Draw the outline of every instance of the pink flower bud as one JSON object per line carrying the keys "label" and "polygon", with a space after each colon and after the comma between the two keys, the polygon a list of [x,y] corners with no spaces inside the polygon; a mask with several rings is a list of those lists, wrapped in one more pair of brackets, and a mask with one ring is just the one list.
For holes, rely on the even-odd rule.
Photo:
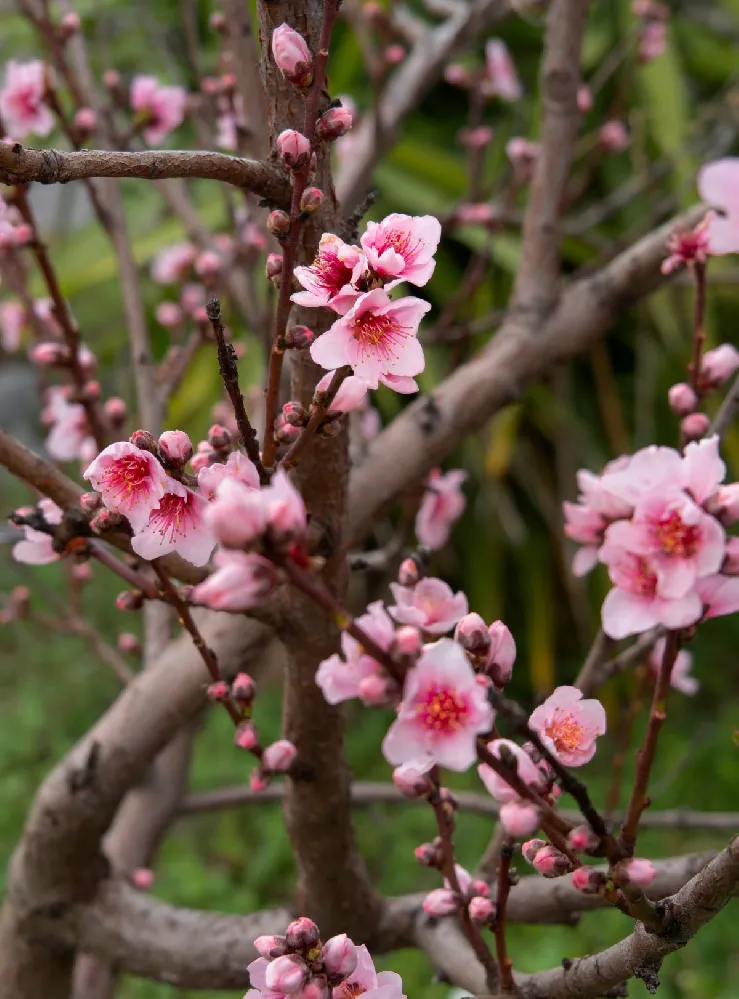
{"label": "pink flower bud", "polygon": [[698,404],[698,399],[693,389],[687,383],[679,383],[672,386],[668,392],[668,402],[672,412],[679,416],[686,416],[694,412]]}
{"label": "pink flower bud", "polygon": [[119,87],[122,82],[121,74],[116,69],[109,69],[104,71],[102,79],[105,86],[108,90],[113,90]]}
{"label": "pink flower bud", "polygon": [[59,27],[62,34],[65,38],[69,38],[81,30],[81,20],[79,15],[75,12],[69,11],[62,16]]}
{"label": "pink flower bud", "polygon": [[318,210],[321,206],[324,200],[324,196],[322,191],[315,187],[308,187],[304,191],[300,201],[300,209],[302,213],[310,214]]}
{"label": "pink flower bud", "polygon": [[310,140],[300,132],[294,129],[287,129],[280,133],[277,139],[277,147],[282,160],[289,169],[300,170],[307,165],[311,150]]}
{"label": "pink flower bud", "polygon": [[127,407],[126,403],[122,398],[113,396],[106,400],[104,407],[104,412],[107,418],[114,423],[119,424],[125,420],[127,415]]}
{"label": "pink flower bud", "polygon": [[347,133],[352,127],[353,118],[352,113],[348,108],[342,107],[335,107],[328,110],[320,117],[316,123],[316,135],[321,139],[327,141],[333,141]]}
{"label": "pink flower bud", "polygon": [[279,238],[288,234],[291,224],[290,217],[287,212],[280,210],[273,210],[268,216],[266,225],[269,232]]}
{"label": "pink flower bud", "polygon": [[642,858],[634,858],[617,863],[613,871],[614,879],[622,885],[631,885],[637,888],[644,889],[650,885],[656,876],[656,869],[650,860]]}
{"label": "pink flower bud", "polygon": [[250,704],[253,700],[256,693],[256,685],[254,680],[246,672],[242,672],[237,675],[232,684],[231,689],[231,695],[236,701],[245,706]]}
{"label": "pink flower bud", "polygon": [[540,822],[540,815],[538,809],[534,806],[514,801],[502,805],[500,811],[500,820],[509,835],[519,838],[529,836],[536,831]]}
{"label": "pink flower bud", "polygon": [[275,742],[265,749],[262,758],[263,767],[271,771],[277,773],[287,772],[292,764],[297,754],[297,749],[290,741],[283,739]]}
{"label": "pink flower bud", "polygon": [[358,962],[358,958],[356,946],[346,934],[341,934],[328,939],[322,949],[321,954],[327,973],[333,977],[345,979],[355,971]]}
{"label": "pink flower bud", "polygon": [[545,840],[538,839],[533,839],[522,844],[522,854],[527,861],[532,864],[537,853],[547,845]]}
{"label": "pink flower bud", "polygon": [[385,61],[386,61],[388,65],[397,65],[402,62],[406,55],[406,51],[402,45],[396,43],[387,46],[384,52]]}
{"label": "pink flower bud", "polygon": [[66,345],[54,342],[42,342],[34,346],[30,352],[30,358],[32,362],[40,366],[55,366],[63,364],[67,362],[69,356]]}
{"label": "pink flower bud", "polygon": [[739,351],[731,344],[725,343],[714,349],[706,352],[702,358],[700,373],[701,386],[708,389],[719,387],[729,379],[739,367]]}
{"label": "pink flower bud", "polygon": [[184,314],[182,309],[176,302],[164,301],[159,304],[155,311],[156,321],[165,328],[174,328],[178,326],[182,323]]}
{"label": "pink flower bud", "polygon": [[141,649],[140,643],[138,638],[134,633],[119,633],[117,640],[117,647],[122,652],[135,655],[140,653]]}
{"label": "pink flower bud", "polygon": [[488,654],[486,671],[497,687],[505,687],[510,681],[516,656],[516,646],[511,632],[502,621],[495,621],[490,626],[488,630],[491,642]]}
{"label": "pink flower bud", "polygon": [[[422,843],[414,849],[414,855],[417,861],[421,866],[430,867],[438,867],[441,859],[440,854],[440,849],[438,843]],[[429,784],[429,791],[433,788]]]}
{"label": "pink flower bud", "polygon": [[151,888],[154,882],[155,878],[154,872],[150,869],[141,867],[133,871],[131,875],[131,881],[134,887],[142,891],[145,891]]}
{"label": "pink flower bud", "polygon": [[[329,408],[332,413],[347,413],[359,406],[366,398],[368,387],[366,382],[358,376],[350,376],[344,379],[330,404]],[[330,371],[320,379],[316,386],[315,395],[315,401],[322,402],[317,397],[322,393],[328,392],[334,372]]]}
{"label": "pink flower bud", "polygon": [[283,258],[281,254],[271,253],[267,257],[265,269],[266,276],[269,280],[274,281],[282,276],[283,264]]}
{"label": "pink flower bud", "polygon": [[358,696],[366,706],[389,706],[397,699],[398,687],[392,679],[379,673],[374,673],[360,680],[358,688]]}
{"label": "pink flower bud", "polygon": [[129,443],[140,449],[153,453],[157,452],[157,442],[153,435],[149,431],[140,429],[133,432],[129,439]]}
{"label": "pink flower bud", "polygon": [[286,80],[296,86],[302,88],[310,87],[313,77],[313,62],[311,53],[304,38],[288,24],[284,23],[274,30],[272,37],[272,51],[275,62]]}
{"label": "pink flower bud", "polygon": [[292,949],[297,950],[309,950],[315,947],[320,939],[320,932],[317,924],[307,917],[301,917],[288,925],[286,932],[286,938],[288,946]]}
{"label": "pink flower bud", "polygon": [[288,423],[280,416],[276,422],[274,436],[275,441],[279,444],[289,445],[295,442],[301,434],[301,429]]}
{"label": "pink flower bud", "polygon": [[599,129],[598,136],[602,148],[609,152],[616,153],[623,152],[629,147],[631,140],[629,133],[625,125],[621,121],[615,120],[611,120],[604,123]]}
{"label": "pink flower bud", "polygon": [[95,111],[91,108],[87,107],[82,107],[75,113],[74,123],[79,131],[88,134],[96,128],[97,120]]}
{"label": "pink flower bud", "polygon": [[467,128],[461,129],[458,135],[459,143],[469,149],[474,149],[479,150],[485,148],[493,139],[495,134],[493,129],[487,126],[481,126],[471,129]]}
{"label": "pink flower bud", "polygon": [[599,837],[593,832],[589,826],[583,824],[572,829],[568,834],[568,843],[572,850],[578,853],[594,849],[599,845]]}
{"label": "pink flower bud", "polygon": [[705,413],[695,412],[684,417],[680,425],[681,431],[686,441],[692,441],[701,439],[707,431],[710,425],[709,417]]}
{"label": "pink flower bud", "polygon": [[215,32],[223,33],[227,30],[227,22],[223,13],[219,12],[215,12],[210,15],[209,22],[209,28]]}
{"label": "pink flower bud", "polygon": [[572,870],[572,864],[566,856],[554,847],[550,845],[546,845],[535,854],[533,861],[533,865],[539,873],[548,878],[553,878],[558,877]]}
{"label": "pink flower bud", "polygon": [[229,429],[219,424],[214,424],[209,428],[208,435],[208,444],[215,450],[222,450],[230,447],[232,440],[232,435]]}
{"label": "pink flower bud", "polygon": [[311,345],[315,339],[315,333],[307,327],[302,325],[296,325],[287,330],[284,338],[285,346],[290,349],[305,349]]}
{"label": "pink flower bud", "polygon": [[404,796],[412,799],[428,795],[432,789],[432,784],[427,773],[417,764],[411,762],[400,765],[394,769],[392,777],[394,784]]}
{"label": "pink flower bud", "polygon": [[269,960],[285,955],[288,951],[288,945],[285,937],[276,935],[262,935],[254,940],[254,947],[259,955]]}
{"label": "pink flower bud", "polygon": [[468,613],[460,619],[455,629],[454,638],[464,649],[476,655],[481,655],[487,652],[491,644],[491,638],[487,626],[481,616],[475,613]]}
{"label": "pink flower bud", "polygon": [[192,445],[189,437],[185,432],[178,430],[164,431],[159,438],[159,446],[162,453],[167,460],[175,467],[181,467],[187,464],[193,453]]}
{"label": "pink flower bud", "polygon": [[605,884],[607,879],[603,873],[595,870],[590,867],[584,866],[574,870],[572,874],[572,885],[579,891],[585,894],[598,894],[600,890]]}
{"label": "pink flower bud", "polygon": [[450,889],[444,888],[440,888],[432,891],[427,895],[422,904],[423,910],[428,914],[435,917],[442,917],[454,914],[458,911],[460,903],[458,896]]}
{"label": "pink flower bud", "polygon": [[468,904],[468,910],[470,918],[475,922],[484,923],[490,921],[495,912],[495,904],[488,898],[480,896],[476,896],[471,898]]}
{"label": "pink flower bud", "polygon": [[207,688],[206,693],[208,698],[215,702],[223,702],[227,700],[229,695],[229,691],[228,684],[222,680],[210,684]]}
{"label": "pink flower bud", "polygon": [[298,955],[285,955],[275,959],[268,964],[265,970],[265,981],[268,989],[273,992],[285,994],[295,993],[301,987],[308,977],[308,969],[304,961]]}
{"label": "pink flower bud", "polygon": [[416,628],[407,625],[401,627],[396,631],[394,640],[397,650],[401,655],[408,656],[416,655],[421,650],[422,642],[420,633]]}
{"label": "pink flower bud", "polygon": [[398,581],[401,586],[408,587],[414,587],[420,578],[418,567],[415,561],[410,558],[405,558],[402,562],[399,568],[398,577]]}
{"label": "pink flower bud", "polygon": [[203,468],[210,466],[210,457],[214,452],[210,451],[208,452],[200,452],[192,458],[190,464],[193,471],[197,473]]}
{"label": "pink flower bud", "polygon": [[87,493],[83,493],[80,497],[80,505],[83,511],[87,513],[93,513],[99,509],[102,504],[102,498],[99,493],[89,492]]}
{"label": "pink flower bud", "polygon": [[73,564],[71,571],[72,579],[79,585],[84,585],[92,581],[93,577],[93,570],[91,565],[87,562]]}
{"label": "pink flower bud", "polygon": [[199,277],[211,277],[219,273],[222,267],[222,261],[220,256],[213,250],[206,250],[199,254],[194,263],[194,269]]}
{"label": "pink flower bud", "polygon": [[271,777],[267,774],[263,772],[260,768],[256,768],[250,775],[250,787],[253,792],[260,793],[268,787],[271,781]]}
{"label": "pink flower bud", "polygon": [[236,729],[234,741],[237,747],[251,751],[259,745],[259,739],[257,730],[254,724],[248,721],[240,722]]}
{"label": "pink flower bud", "polygon": [[450,85],[462,88],[466,88],[470,86],[471,82],[471,77],[469,71],[463,66],[459,64],[448,64],[444,70],[444,78]]}

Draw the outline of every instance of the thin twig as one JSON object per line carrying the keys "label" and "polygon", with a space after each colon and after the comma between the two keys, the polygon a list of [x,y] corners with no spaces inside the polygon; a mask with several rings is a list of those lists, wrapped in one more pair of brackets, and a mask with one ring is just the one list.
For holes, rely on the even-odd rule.
{"label": "thin twig", "polygon": [[693,353],[691,362],[689,366],[690,384],[697,396],[700,397],[701,393],[700,377],[701,373],[701,357],[703,344],[705,340],[705,333],[703,329],[706,298],[706,264],[697,260],[693,267],[695,282],[695,296],[693,342]]}
{"label": "thin twig", "polygon": [[342,383],[352,372],[352,367],[344,366],[335,370],[330,383],[325,393],[317,394],[312,405],[310,418],[299,436],[289,448],[280,462],[280,466],[285,472],[297,464],[311,439],[319,428],[330,409],[330,405],[336,396]]}
{"label": "thin twig", "polygon": [[100,543],[92,539],[89,543],[89,554],[117,575],[136,590],[140,591],[142,595],[148,599],[159,599],[160,595],[153,583],[142,574],[133,569],[124,562],[117,558]]}
{"label": "thin twig", "polygon": [[497,961],[500,978],[500,990],[502,994],[509,994],[514,992],[515,988],[513,977],[513,961],[508,957],[506,942],[506,915],[507,903],[511,886],[510,877],[510,866],[513,854],[513,840],[507,839],[501,847],[498,874],[494,935],[496,946]]}

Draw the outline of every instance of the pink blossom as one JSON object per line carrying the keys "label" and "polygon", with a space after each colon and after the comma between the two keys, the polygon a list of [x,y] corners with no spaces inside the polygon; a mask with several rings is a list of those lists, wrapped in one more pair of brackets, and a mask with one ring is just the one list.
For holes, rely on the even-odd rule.
{"label": "pink blossom", "polygon": [[[14,545],[12,552],[13,558],[20,563],[36,565],[48,564],[58,560],[60,556],[52,547],[53,539],[50,535],[27,526],[23,526],[25,538]],[[52,526],[60,524],[63,518],[63,512],[51,499],[45,498],[39,501],[38,506],[46,523]]]}
{"label": "pink blossom", "polygon": [[90,435],[84,407],[78,403],[69,403],[63,389],[53,388],[47,393],[47,403],[43,414],[51,425],[50,432],[46,439],[45,446],[50,456],[60,462],[72,461],[80,458],[87,453],[92,441],[93,453],[96,449],[94,440]]}
{"label": "pink blossom", "polygon": [[131,875],[132,884],[140,891],[147,891],[153,886],[155,879],[154,872],[148,868],[141,867],[134,870]]}
{"label": "pink blossom", "polygon": [[503,101],[512,102],[519,100],[522,95],[522,90],[513,61],[505,44],[501,39],[493,38],[486,43],[486,75],[482,87],[486,97],[498,96]]}
{"label": "pink blossom", "polygon": [[190,270],[197,254],[196,248],[191,243],[178,243],[160,252],[154,259],[151,266],[151,276],[154,281],[161,284],[172,284],[180,282]]}
{"label": "pink blossom", "polygon": [[606,732],[606,716],[602,704],[596,699],[582,699],[582,692],[575,687],[561,686],[540,706],[534,710],[529,720],[530,727],[537,732],[560,762],[566,766],[580,766],[590,761],[596,752],[596,737]]}
{"label": "pink blossom", "polygon": [[404,999],[402,980],[398,974],[390,971],[376,972],[372,959],[366,947],[362,945],[356,948],[357,962],[355,969],[347,975],[346,981],[333,989],[332,999],[354,999],[361,995],[365,999]]}
{"label": "pink blossom", "polygon": [[83,477],[91,482],[94,489],[102,495],[103,502],[108,509],[126,517],[135,531],[141,529],[148,523],[151,512],[160,502],[168,486],[169,480],[163,468],[152,454],[126,442],[117,442],[105,448],[85,470]]}
{"label": "pink blossom", "polygon": [[267,770],[278,773],[283,773],[288,771],[297,754],[297,749],[290,741],[283,739],[275,742],[268,746],[264,751],[262,759],[262,764]]}
{"label": "pink blossom", "polygon": [[[225,476],[217,486],[215,499],[209,503],[205,516],[210,529],[218,541],[227,548],[237,549],[252,543],[265,532],[267,525],[267,507],[263,496],[259,490],[246,487],[232,476]],[[200,469],[199,478],[214,467]]]}
{"label": "pink blossom", "polygon": [[693,230],[677,227],[668,237],[666,244],[669,254],[662,264],[661,269],[663,274],[669,274],[681,267],[685,266],[692,271],[696,263],[704,264],[710,249],[709,221],[713,213],[709,213]]}
{"label": "pink blossom", "polygon": [[361,239],[361,245],[369,265],[378,274],[389,282],[385,286],[388,290],[405,280],[419,287],[425,285],[432,275],[435,267],[434,257],[441,237],[441,224],[434,216],[410,216],[402,214],[391,214],[379,223],[370,221]]}
{"label": "pink blossom", "polygon": [[516,657],[516,643],[508,627],[500,620],[493,622],[487,630],[491,640],[488,652],[485,672],[492,678],[494,683],[500,687],[507,685],[510,681]]}
{"label": "pink blossom", "polygon": [[[335,704],[359,696],[359,690],[362,680],[376,673],[379,668],[377,661],[367,654],[358,642],[344,631],[341,638],[342,657],[335,654],[320,663],[315,680],[328,704]],[[382,601],[376,601],[369,604],[365,613],[356,619],[356,624],[374,640],[382,649],[387,649],[393,640],[394,632],[393,624],[384,608]]]}
{"label": "pink blossom", "polygon": [[431,307],[429,303],[409,296],[393,302],[383,289],[376,289],[359,297],[347,314],[339,319],[311,345],[310,352],[314,361],[330,371],[348,363],[370,388],[374,388],[389,375],[412,377],[424,370],[425,362],[422,347],[416,335],[422,317]]}
{"label": "pink blossom", "polygon": [[581,84],[577,92],[576,99],[578,110],[584,114],[592,110],[594,105],[592,92],[590,88],[587,84]]}
{"label": "pink blossom", "polygon": [[208,500],[212,500],[216,495],[218,487],[222,481],[230,478],[250,489],[258,489],[260,484],[258,472],[255,465],[240,451],[232,451],[225,463],[218,462],[200,469],[198,473],[198,489]]}
{"label": "pink blossom", "polygon": [[475,896],[468,902],[468,912],[470,917],[474,922],[485,923],[495,914],[496,906],[490,899],[482,896]]}
{"label": "pink blossom", "polygon": [[179,467],[185,465],[189,460],[192,455],[193,451],[192,445],[189,437],[184,431],[176,430],[166,431],[160,435],[158,443],[162,455],[174,465]]}
{"label": "pink blossom", "polygon": [[395,768],[392,776],[394,784],[404,796],[412,799],[428,795],[432,789],[432,785],[427,775],[433,764],[433,758],[427,758],[421,762],[412,761],[401,765]]}
{"label": "pink blossom", "polygon": [[468,148],[477,150],[485,148],[493,139],[495,134],[493,129],[488,126],[479,126],[475,128],[464,128],[460,130],[457,136],[460,144]]}
{"label": "pink blossom", "polygon": [[316,135],[319,139],[326,141],[335,141],[346,135],[353,128],[354,114],[349,107],[334,106],[325,111],[317,120],[315,129]]}
{"label": "pink blossom", "polygon": [[617,882],[626,885],[631,885],[637,888],[644,889],[648,887],[656,877],[656,870],[651,861],[643,858],[632,858],[620,862],[614,870],[614,877]]}
{"label": "pink blossom", "polygon": [[447,543],[453,525],[465,509],[466,501],[462,490],[462,486],[467,477],[467,472],[458,468],[443,474],[439,468],[430,470],[426,488],[415,522],[415,533],[420,543],[431,550],[438,550]]}
{"label": "pink blossom", "polygon": [[301,133],[294,129],[288,129],[281,132],[277,139],[277,147],[281,157],[286,166],[292,169],[299,169],[307,164],[311,151],[311,144],[309,139]]}
{"label": "pink blossom", "polygon": [[[670,683],[673,688],[688,696],[694,696],[700,688],[700,683],[696,678],[690,675],[693,659],[691,652],[681,649],[678,653],[672,668]],[[665,638],[660,638],[655,644],[649,657],[650,665],[654,674],[658,674],[661,667],[665,649]]]}
{"label": "pink blossom", "polygon": [[131,543],[132,549],[144,559],[151,560],[175,551],[195,566],[205,566],[217,541],[206,521],[205,513],[208,506],[207,501],[175,480],[167,479],[166,491],[150,514],[148,521],[144,526],[136,528]]}
{"label": "pink blossom", "polygon": [[160,145],[184,120],[187,103],[187,94],[183,87],[175,86],[162,86],[156,76],[138,75],[133,78],[131,85],[130,100],[132,109],[144,117],[145,125],[143,132],[144,137],[149,145]]}
{"label": "pink blossom", "polygon": [[93,131],[97,124],[97,117],[95,112],[92,108],[86,107],[82,107],[75,113],[74,122],[75,126],[83,133],[89,133]]}
{"label": "pink blossom", "polygon": [[[502,761],[505,756],[512,756],[515,760],[517,773],[521,780],[532,788],[539,790],[543,788],[544,779],[540,771],[531,758],[520,746],[508,739],[496,739],[487,744],[487,749],[493,756]],[[487,764],[483,763],[478,766],[478,774],[486,788],[493,798],[502,804],[520,801],[518,792],[501,776]]]}
{"label": "pink blossom", "polygon": [[447,633],[468,612],[468,603],[465,594],[461,592],[454,594],[446,582],[432,577],[421,579],[414,588],[406,588],[397,583],[391,583],[390,587],[396,602],[394,606],[389,607],[389,613],[397,622],[414,626],[432,635],[441,635]]}
{"label": "pink blossom", "polygon": [[530,182],[534,173],[534,169],[540,155],[540,146],[538,142],[531,141],[523,137],[514,137],[506,143],[505,152],[514,169],[516,183],[520,185]]}
{"label": "pink blossom", "polygon": [[720,255],[739,252],[739,157],[728,157],[707,164],[698,172],[697,185],[699,194],[706,203],[720,211],[711,213],[708,224],[710,253]]}
{"label": "pink blossom", "polygon": [[26,322],[26,315],[25,310],[21,303],[12,299],[0,303],[0,342],[3,350],[9,353],[17,351],[20,346],[22,332]]}
{"label": "pink blossom", "polygon": [[236,551],[218,550],[213,559],[216,571],[192,590],[191,599],[193,603],[202,604],[216,610],[236,612],[247,610],[261,603],[277,585],[277,577],[274,565],[262,556]]}
{"label": "pink blossom", "polygon": [[625,151],[629,146],[631,142],[631,138],[626,127],[621,121],[615,120],[611,120],[604,123],[600,128],[598,134],[601,146],[608,152],[619,153]]}
{"label": "pink blossom", "polygon": [[440,765],[458,771],[466,770],[474,763],[476,756],[475,744],[477,735],[489,731],[495,715],[483,688],[477,683],[475,675],[461,647],[450,639],[443,638],[426,649],[416,665],[406,675],[402,701],[397,716],[383,742],[383,752],[387,760],[394,765],[431,758]]}
{"label": "pink blossom", "polygon": [[353,974],[357,967],[359,956],[357,947],[346,934],[339,934],[326,941],[321,951],[321,955],[328,973],[333,976],[347,977]]}
{"label": "pink blossom", "polygon": [[[360,406],[366,397],[368,389],[367,384],[360,378],[356,376],[350,376],[344,380],[330,405],[329,412],[337,412],[346,413]],[[316,384],[316,393],[327,392],[335,372],[329,372]]]}
{"label": "pink blossom", "polygon": [[272,532],[282,537],[303,535],[307,526],[307,520],[304,502],[301,495],[293,485],[285,472],[279,468],[273,477],[269,486],[262,489],[260,493],[266,503],[267,523]]}
{"label": "pink blossom", "polygon": [[259,744],[259,736],[255,725],[250,721],[241,721],[237,726],[234,738],[234,744],[238,747],[247,751],[253,751]]}
{"label": "pink blossom", "polygon": [[496,216],[493,206],[486,203],[462,203],[458,205],[455,214],[455,219],[460,225],[479,224],[484,225],[493,221]]}
{"label": "pink blossom", "polygon": [[428,893],[422,904],[423,910],[429,915],[437,918],[455,914],[460,906],[460,898],[455,892],[447,888],[435,889]]}
{"label": "pink blossom", "polygon": [[712,389],[723,385],[735,372],[739,366],[739,352],[732,344],[726,343],[707,352],[702,356],[700,375],[701,387],[705,389]]}
{"label": "pink blossom", "polygon": [[41,136],[47,136],[54,128],[54,116],[44,101],[46,90],[46,66],[41,60],[35,60],[23,63],[16,60],[10,60],[6,66],[4,85],[0,93],[0,115],[9,134],[16,140],[22,140],[32,133]]}
{"label": "pink blossom", "polygon": [[676,415],[683,416],[687,415],[694,411],[698,404],[698,399],[694,390],[687,383],[678,383],[670,387],[668,394],[668,402],[671,409]]}
{"label": "pink blossom", "polygon": [[545,877],[554,878],[562,875],[572,870],[572,864],[566,856],[553,846],[547,844],[538,851],[533,858],[532,862],[537,871]]}
{"label": "pink blossom", "polygon": [[703,607],[703,618],[708,619],[735,613],[739,610],[739,577],[735,576],[731,577],[720,574],[703,578],[698,581],[696,588]]}
{"label": "pink blossom", "polygon": [[299,305],[307,307],[328,307],[341,314],[345,314],[362,294],[354,287],[365,267],[364,255],[358,248],[345,243],[339,237],[325,232],[321,237],[317,255],[311,266],[299,266],[295,268],[295,277],[305,290],[292,295],[292,301]]}
{"label": "pink blossom", "polygon": [[313,78],[313,65],[312,56],[304,37],[287,24],[283,23],[276,28],[272,35],[272,51],[275,62],[286,80],[301,88],[309,87]]}
{"label": "pink blossom", "polygon": [[609,552],[601,552],[601,558],[608,566],[609,574],[614,586],[607,595],[602,608],[602,625],[606,634],[616,640],[646,631],[659,624],[671,629],[687,627],[701,618],[701,602],[697,592],[690,590],[680,598],[670,600],[657,594],[658,577],[654,567],[649,559],[618,548]]}
{"label": "pink blossom", "polygon": [[502,805],[500,812],[500,821],[508,834],[517,838],[521,838],[532,835],[539,828],[540,814],[535,806],[521,802],[515,801]]}
{"label": "pink blossom", "polygon": [[158,323],[166,328],[173,329],[180,325],[184,317],[182,308],[177,303],[169,301],[163,301],[157,305],[155,312],[156,319]]}
{"label": "pink blossom", "polygon": [[308,977],[308,968],[302,958],[294,954],[280,956],[268,963],[264,971],[265,984],[268,990],[272,993],[285,995],[297,992]]}

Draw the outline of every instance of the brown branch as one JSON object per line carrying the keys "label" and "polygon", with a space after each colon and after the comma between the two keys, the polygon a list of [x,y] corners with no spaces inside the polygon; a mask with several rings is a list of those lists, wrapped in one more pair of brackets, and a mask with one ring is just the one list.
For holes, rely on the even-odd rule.
{"label": "brown branch", "polygon": [[17,143],[0,147],[0,177],[5,183],[34,182],[45,184],[66,183],[87,178],[104,177],[154,180],[170,178],[201,178],[221,181],[252,192],[272,203],[283,205],[289,198],[289,186],[283,173],[269,164],[210,151],[166,150],[127,152],[108,150],[89,150],[69,151],[24,147]]}
{"label": "brown branch", "polygon": [[510,869],[514,846],[513,841],[507,840],[500,849],[498,872],[494,934],[495,938],[497,962],[500,973],[500,991],[504,994],[512,992],[514,988],[513,975],[513,962],[508,956],[506,942],[506,930],[507,908],[511,888],[510,875]]}

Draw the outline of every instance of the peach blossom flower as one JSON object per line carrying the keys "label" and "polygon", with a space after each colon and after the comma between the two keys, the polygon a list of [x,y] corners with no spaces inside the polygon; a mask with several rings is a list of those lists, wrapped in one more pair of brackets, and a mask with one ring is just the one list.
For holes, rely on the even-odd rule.
{"label": "peach blossom flower", "polygon": [[[25,536],[23,540],[17,542],[12,549],[12,556],[16,561],[26,564],[39,565],[48,564],[57,560],[61,557],[52,547],[53,539],[50,535],[27,526],[23,527]],[[53,526],[60,524],[63,518],[63,512],[51,499],[45,498],[39,501],[38,506],[46,523]]]}
{"label": "peach blossom flower", "polygon": [[583,699],[580,689],[569,686],[561,686],[540,706],[534,710],[529,720],[530,727],[537,732],[560,762],[566,766],[580,766],[590,761],[596,752],[596,737],[606,732],[606,716],[602,704],[596,699]]}
{"label": "peach blossom flower", "polygon": [[147,525],[152,510],[158,505],[168,486],[169,480],[163,468],[152,454],[126,442],[117,442],[107,447],[90,463],[83,475],[101,495],[105,506],[112,511],[126,517],[135,531]]}
{"label": "peach blossom flower", "polygon": [[160,145],[184,120],[187,103],[187,94],[183,87],[175,86],[162,86],[156,76],[138,75],[132,79],[130,96],[131,108],[145,117],[144,138],[151,145]]}
{"label": "peach blossom flower", "polygon": [[[349,699],[359,697],[361,683],[366,678],[374,675],[380,669],[377,661],[367,654],[353,637],[344,632],[341,636],[342,656],[335,654],[320,663],[315,680],[328,704],[336,704]],[[356,624],[382,648],[387,649],[394,638],[394,626],[380,600],[369,604],[365,613],[356,619]]]}
{"label": "peach blossom flower", "polygon": [[454,626],[468,611],[467,598],[463,592],[454,593],[445,581],[431,577],[422,579],[413,587],[404,587],[397,583],[389,584],[397,604],[388,608],[390,614],[397,622],[414,626],[432,635],[441,635],[451,630]]}
{"label": "peach blossom flower", "polygon": [[365,999],[406,999],[403,993],[402,979],[396,972],[388,971],[376,972],[372,959],[365,945],[356,947],[357,963],[355,969],[349,974],[344,982],[333,989],[332,999],[354,999],[361,995]]}
{"label": "peach blossom flower", "polygon": [[720,210],[711,214],[708,225],[710,253],[720,255],[739,252],[739,157],[727,157],[704,165],[698,173],[697,186],[701,198],[710,206]]}
{"label": "peach blossom flower", "polygon": [[635,555],[619,547],[609,552],[601,552],[601,560],[607,564],[610,578],[614,585],[606,597],[602,607],[602,626],[607,635],[616,640],[645,631],[659,624],[671,629],[686,627],[698,621],[702,614],[701,600],[696,590],[689,590],[682,598],[670,599],[658,595],[658,576],[648,557]]}
{"label": "peach blossom flower", "polygon": [[[690,675],[694,656],[688,651],[681,649],[678,653],[673,666],[670,679],[670,685],[675,689],[688,696],[694,696],[700,688],[700,682],[694,677]],[[655,644],[649,657],[650,665],[654,674],[658,673],[661,667],[666,643],[664,638],[660,638]]]}
{"label": "peach blossom flower", "polygon": [[318,253],[311,266],[299,266],[294,269],[295,277],[305,290],[292,295],[292,302],[307,307],[329,307],[343,316],[360,296],[360,291],[354,286],[365,268],[365,257],[358,248],[345,243],[339,237],[329,233],[323,233],[319,243]]}
{"label": "peach blossom flower", "polygon": [[215,610],[230,611],[243,611],[258,605],[267,597],[277,584],[277,577],[274,565],[268,560],[258,555],[235,551],[218,550],[213,559],[216,571],[192,590],[191,599],[193,603],[202,604]]}
{"label": "peach blossom flower", "polygon": [[[510,739],[496,739],[488,743],[487,748],[490,753],[498,759],[502,759],[502,750],[515,759],[517,772],[522,781],[534,789],[541,790],[544,784],[544,779],[541,772],[527,753],[519,746]],[[495,800],[503,804],[520,801],[518,792],[487,764],[483,763],[478,766],[477,770],[480,777],[487,790]]]}
{"label": "peach blossom flower", "polygon": [[175,551],[194,566],[201,566],[207,564],[216,542],[216,540],[204,516],[208,505],[204,498],[173,479],[167,479],[166,491],[150,514],[146,525],[136,528],[131,543],[132,549],[144,559],[151,560]]}
{"label": "peach blossom flower", "polygon": [[491,97],[496,96],[503,101],[512,102],[519,100],[522,95],[522,88],[517,75],[516,69],[507,47],[501,39],[493,38],[486,43],[486,75],[482,86],[485,96]]}
{"label": "peach blossom flower", "polygon": [[46,66],[41,60],[35,60],[23,63],[16,60],[10,60],[6,66],[4,86],[0,92],[0,114],[10,135],[17,140],[23,140],[31,133],[41,136],[47,136],[54,128],[54,116],[44,101],[46,90]]}
{"label": "peach blossom flower", "polygon": [[160,252],[154,259],[151,266],[151,276],[154,281],[161,284],[173,284],[181,281],[191,269],[197,254],[196,248],[191,243],[177,243]]}
{"label": "peach blossom flower", "polygon": [[465,509],[466,501],[461,488],[467,477],[467,471],[456,469],[443,474],[439,468],[430,470],[426,488],[415,522],[415,533],[420,543],[431,550],[441,549],[447,542],[453,525]]}
{"label": "peach blossom flower", "polygon": [[388,290],[405,280],[417,286],[424,286],[432,276],[435,266],[434,258],[441,236],[441,224],[434,216],[410,216],[402,214],[391,214],[378,223],[370,221],[360,241],[369,266],[378,274],[390,282],[385,285]]}

